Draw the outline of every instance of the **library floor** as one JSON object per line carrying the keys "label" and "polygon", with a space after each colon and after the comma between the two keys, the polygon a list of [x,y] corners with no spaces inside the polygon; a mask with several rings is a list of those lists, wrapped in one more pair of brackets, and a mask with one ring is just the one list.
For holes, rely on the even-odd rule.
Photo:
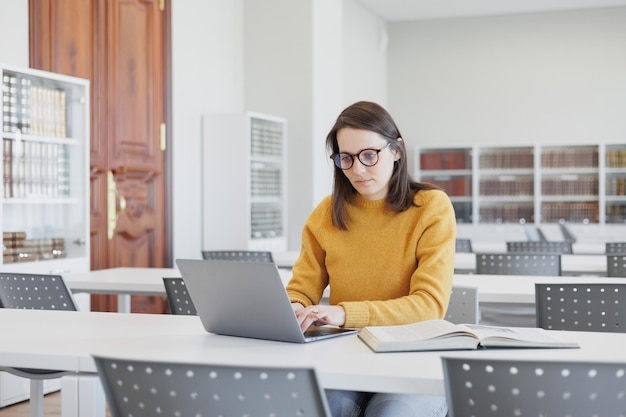
{"label": "library floor", "polygon": [[[45,396],[44,411],[44,417],[61,417],[61,395],[59,391]],[[0,417],[29,417],[29,401],[24,402],[2,408],[0,408]],[[112,417],[107,407],[107,417]]]}

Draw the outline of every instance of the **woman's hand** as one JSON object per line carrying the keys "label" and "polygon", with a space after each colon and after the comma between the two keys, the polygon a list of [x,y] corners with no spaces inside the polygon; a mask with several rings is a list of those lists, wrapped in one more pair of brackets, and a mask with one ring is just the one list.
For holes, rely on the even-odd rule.
{"label": "woman's hand", "polygon": [[298,303],[292,303],[292,307],[293,307],[301,329],[304,331],[312,325],[320,326],[321,325],[329,325],[342,326],[345,322],[345,310],[340,306],[316,305],[305,307]]}

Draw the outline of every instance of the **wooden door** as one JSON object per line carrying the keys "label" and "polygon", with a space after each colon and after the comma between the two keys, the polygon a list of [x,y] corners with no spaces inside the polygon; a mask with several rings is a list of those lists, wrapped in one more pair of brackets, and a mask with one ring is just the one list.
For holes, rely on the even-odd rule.
{"label": "wooden door", "polygon": [[[32,67],[91,79],[91,155],[90,159],[91,189],[91,269],[118,267],[171,267],[170,231],[167,225],[171,215],[167,202],[166,144],[164,136],[170,112],[167,103],[169,71],[169,0],[63,0],[30,0],[31,62]],[[167,307],[164,297],[132,297],[132,312],[165,312]],[[92,311],[116,311],[116,298],[108,296],[92,296]]]}

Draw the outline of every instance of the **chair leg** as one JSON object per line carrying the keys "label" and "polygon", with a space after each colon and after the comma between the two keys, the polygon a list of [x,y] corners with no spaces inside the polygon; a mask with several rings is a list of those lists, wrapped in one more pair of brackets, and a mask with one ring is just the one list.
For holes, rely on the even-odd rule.
{"label": "chair leg", "polygon": [[43,407],[44,403],[43,392],[43,380],[39,379],[30,379],[30,403],[29,407],[30,411],[30,417],[43,417]]}

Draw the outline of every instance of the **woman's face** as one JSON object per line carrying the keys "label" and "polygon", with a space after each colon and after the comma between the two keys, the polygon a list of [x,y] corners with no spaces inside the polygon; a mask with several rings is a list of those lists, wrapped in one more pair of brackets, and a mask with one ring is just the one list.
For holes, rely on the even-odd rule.
{"label": "woman's face", "polygon": [[361,159],[368,161],[375,161],[377,152],[377,162],[372,166],[365,166],[358,157],[354,156],[352,166],[348,169],[343,170],[343,172],[360,195],[369,200],[379,200],[385,198],[388,192],[390,179],[394,168],[394,162],[398,157],[398,152],[387,146],[388,141],[377,133],[371,131],[351,128],[342,128],[337,133],[338,152],[352,155],[357,155],[365,150],[374,150],[370,152],[363,152]]}

